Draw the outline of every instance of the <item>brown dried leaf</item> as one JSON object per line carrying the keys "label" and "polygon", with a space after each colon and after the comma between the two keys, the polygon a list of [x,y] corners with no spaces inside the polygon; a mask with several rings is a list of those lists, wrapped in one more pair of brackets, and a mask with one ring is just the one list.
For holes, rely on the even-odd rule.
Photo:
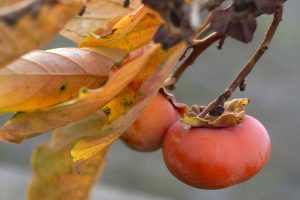
{"label": "brown dried leaf", "polygon": [[90,135],[90,136],[98,134],[106,120],[106,116],[102,113],[99,115],[96,114],[86,119],[55,131],[51,141],[40,145],[35,151],[32,157],[33,175],[28,192],[28,200],[63,200],[61,199],[79,200],[88,199],[89,193],[95,183],[102,172],[105,164],[108,147],[94,156],[87,164],[80,174],[77,173],[71,158],[70,151],[73,146],[78,139],[85,136]]}
{"label": "brown dried leaf", "polygon": [[97,53],[87,49],[69,48],[60,48],[44,51],[34,51],[25,55],[16,61],[0,69],[0,113],[8,112],[27,111],[48,107],[65,101],[77,96],[79,91],[82,87],[93,88],[99,87],[106,82],[113,66],[123,60],[127,53],[118,50],[106,49],[102,52],[98,49]]}
{"label": "brown dried leaf", "polygon": [[[98,110],[108,102],[122,90],[137,74],[152,57],[153,53],[159,48],[159,45],[148,44],[148,45],[134,51],[130,53],[127,59],[115,64],[113,71],[106,84],[101,88],[93,90],[83,90],[78,97],[56,106],[30,112],[26,112],[18,113],[5,123],[1,129],[0,127],[0,140],[5,141],[18,143],[23,141],[25,139],[35,136],[47,131],[64,126],[75,121],[81,120],[90,115]],[[100,38],[99,42],[102,44],[91,47],[85,47],[95,52],[99,52],[104,54],[108,57],[114,58],[116,53],[109,53],[114,51],[107,47],[110,40],[107,40]],[[119,27],[127,26],[130,30],[134,30],[134,26],[146,28],[148,27],[141,26],[140,22],[144,17],[138,19],[136,23],[130,24],[130,20],[134,15],[129,16],[126,17],[115,25]],[[122,43],[129,38],[124,37],[131,34],[126,28],[120,29],[126,33],[118,32],[118,34],[112,34],[112,39],[113,41],[115,36],[119,42]],[[151,28],[150,34],[138,35],[137,37],[141,38],[141,44],[144,41],[150,42],[155,30]],[[147,14],[147,9],[141,9],[140,12]],[[128,53],[137,48],[131,48]],[[115,49],[115,51],[120,51],[122,50]],[[106,41],[103,44],[102,40]]]}
{"label": "brown dried leaf", "polygon": [[[56,3],[44,3],[36,13],[21,11],[23,12],[18,12],[22,7],[37,3],[31,0],[27,0],[25,1],[21,1],[10,6],[6,6],[0,9],[0,67],[2,67],[30,50],[35,49],[43,45],[56,35],[59,30],[65,25],[65,23],[75,16],[81,8],[82,4],[75,1],[61,1],[62,3],[54,2]],[[14,14],[15,12],[19,14]]]}
{"label": "brown dried leaf", "polygon": [[0,140],[8,142],[18,143],[24,140],[56,128],[62,127],[72,122],[84,119],[98,110],[108,102],[115,96],[122,91],[138,73],[151,58],[152,55],[158,47],[157,45],[151,45],[150,45],[131,53],[130,57],[125,61],[123,62],[121,67],[114,69],[109,79],[104,86],[97,89],[86,90],[82,90],[81,94],[78,97],[71,100],[55,106],[31,112],[18,113],[5,123],[0,129]]}
{"label": "brown dried leaf", "polygon": [[85,39],[89,33],[93,33],[96,31],[99,33],[111,28],[113,24],[126,15],[131,13],[137,9],[141,5],[140,0],[131,0],[128,8],[124,8],[123,4],[124,0],[90,0],[87,4],[83,16],[77,16],[67,24],[61,32],[62,35],[69,39],[74,41],[78,43]]}

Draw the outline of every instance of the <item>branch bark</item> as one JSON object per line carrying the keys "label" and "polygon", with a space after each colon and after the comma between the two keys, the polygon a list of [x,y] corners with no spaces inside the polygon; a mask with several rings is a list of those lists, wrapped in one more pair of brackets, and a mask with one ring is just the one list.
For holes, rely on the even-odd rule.
{"label": "branch bark", "polygon": [[224,104],[224,103],[240,85],[244,85],[244,81],[245,79],[254,67],[255,65],[258,61],[268,49],[268,47],[277,29],[277,28],[281,21],[282,17],[282,6],[274,15],[273,20],[266,34],[264,39],[254,54],[240,72],[230,85],[225,90],[220,96],[210,103],[208,105],[198,116],[202,118],[219,106]]}
{"label": "branch bark", "polygon": [[166,88],[171,90],[175,88],[175,85],[187,68],[193,64],[200,54],[201,54],[210,46],[216,41],[223,38],[223,36],[216,33],[213,33],[201,40],[198,40],[194,46],[193,47],[192,46],[193,50],[186,60],[180,65],[170,77],[166,80],[164,85]]}

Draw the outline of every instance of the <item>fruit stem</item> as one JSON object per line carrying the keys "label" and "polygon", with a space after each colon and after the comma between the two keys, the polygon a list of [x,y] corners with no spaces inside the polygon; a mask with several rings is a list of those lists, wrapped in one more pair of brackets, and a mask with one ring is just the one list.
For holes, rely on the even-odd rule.
{"label": "fruit stem", "polygon": [[[272,22],[262,42],[256,51],[233,81],[221,95],[210,103],[206,107],[198,116],[201,118],[205,117],[206,115],[215,109],[220,105],[224,104],[224,103],[232,94],[236,89],[238,87],[245,89],[245,79],[254,67],[255,65],[258,61],[268,49],[268,47],[276,31],[278,26],[281,22],[283,10],[281,6],[275,14],[274,14]],[[244,86],[242,87],[239,86]]]}

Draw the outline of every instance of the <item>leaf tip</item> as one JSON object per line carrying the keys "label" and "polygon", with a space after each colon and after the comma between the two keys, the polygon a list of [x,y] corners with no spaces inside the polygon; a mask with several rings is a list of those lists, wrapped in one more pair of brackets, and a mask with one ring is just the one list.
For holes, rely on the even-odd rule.
{"label": "leaf tip", "polygon": [[0,142],[11,143],[19,144],[19,143],[23,142],[24,138],[18,135],[13,133],[13,130],[9,130],[9,129],[5,127],[1,127],[3,128],[0,128]]}

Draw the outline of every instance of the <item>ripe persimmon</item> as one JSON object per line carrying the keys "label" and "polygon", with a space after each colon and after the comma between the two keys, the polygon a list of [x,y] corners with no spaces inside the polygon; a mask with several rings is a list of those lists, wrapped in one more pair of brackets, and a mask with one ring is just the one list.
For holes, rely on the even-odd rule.
{"label": "ripe persimmon", "polygon": [[163,142],[163,138],[165,134],[168,129],[177,119],[177,114],[171,103],[161,94],[157,93],[153,98],[139,117],[126,131],[121,137],[121,140],[131,148],[140,151],[145,152],[154,151],[161,148]]}
{"label": "ripe persimmon", "polygon": [[181,181],[196,188],[209,189],[219,189],[243,182],[258,173],[268,161],[271,149],[269,136],[263,125],[253,117],[246,115],[243,122],[226,128],[190,128],[178,121],[173,124],[167,132],[164,139],[163,148],[163,154],[165,163],[170,172]]}

